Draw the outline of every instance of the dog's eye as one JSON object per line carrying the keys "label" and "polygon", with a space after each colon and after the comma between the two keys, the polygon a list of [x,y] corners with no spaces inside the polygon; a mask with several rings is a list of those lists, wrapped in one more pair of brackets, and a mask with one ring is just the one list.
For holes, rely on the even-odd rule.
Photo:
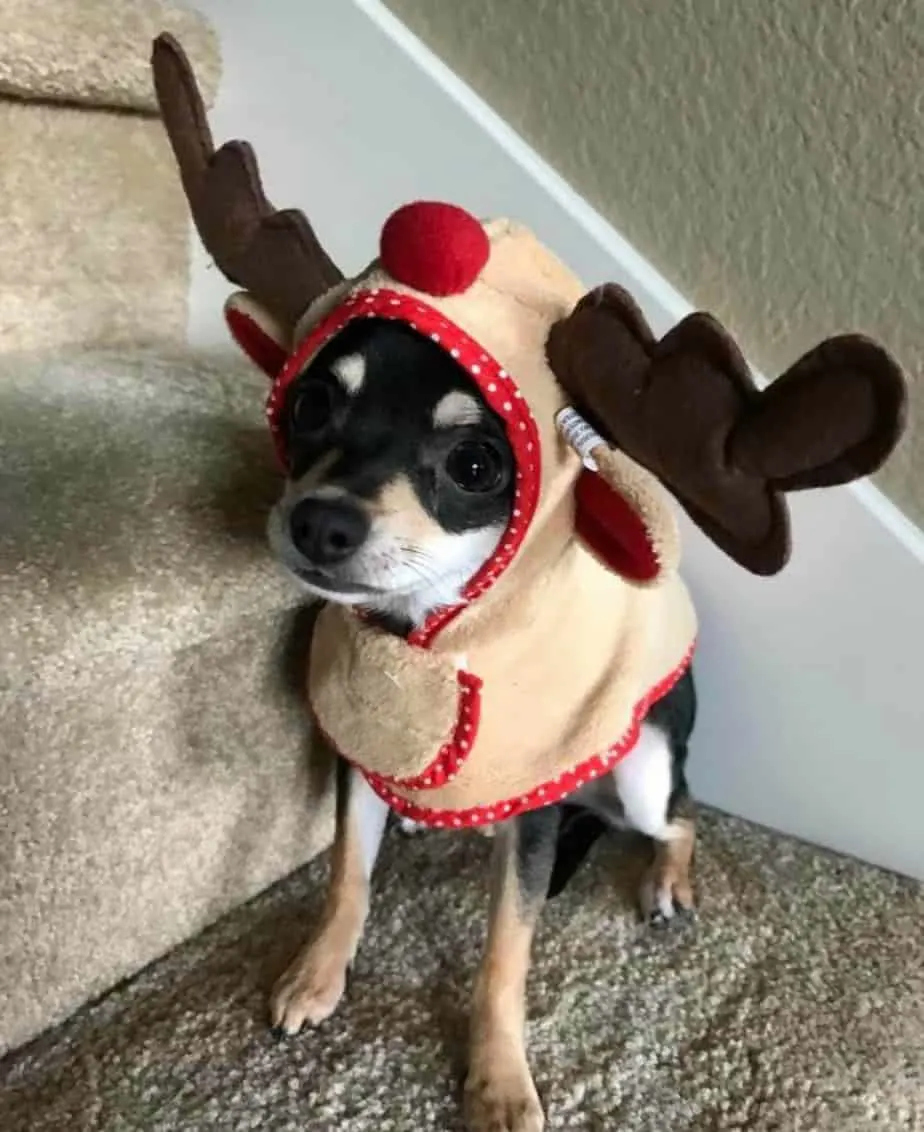
{"label": "dog's eye", "polygon": [[455,484],[465,492],[482,493],[493,490],[500,485],[503,474],[503,464],[500,456],[494,447],[484,442],[474,441],[462,441],[449,452],[445,462],[446,472]]}
{"label": "dog's eye", "polygon": [[302,437],[315,435],[325,430],[330,423],[334,408],[334,400],[333,393],[329,385],[321,381],[313,380],[304,383],[297,392],[291,412],[291,428],[293,435]]}

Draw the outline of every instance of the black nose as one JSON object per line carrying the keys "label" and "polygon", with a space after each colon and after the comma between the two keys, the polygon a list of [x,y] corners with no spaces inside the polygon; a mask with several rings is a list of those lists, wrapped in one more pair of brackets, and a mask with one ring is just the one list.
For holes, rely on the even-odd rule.
{"label": "black nose", "polygon": [[362,510],[353,504],[344,500],[304,499],[293,508],[290,518],[290,531],[294,545],[307,561],[319,566],[332,566],[344,562],[358,550],[368,534],[369,522]]}

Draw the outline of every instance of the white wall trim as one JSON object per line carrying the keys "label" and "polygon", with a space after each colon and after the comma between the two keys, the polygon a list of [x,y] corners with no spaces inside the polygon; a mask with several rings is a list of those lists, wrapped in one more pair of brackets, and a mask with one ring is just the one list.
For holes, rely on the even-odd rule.
{"label": "white wall trim", "polygon": [[864,480],[848,486],[846,490],[850,491],[883,526],[888,533],[901,543],[909,553],[916,557],[919,562],[924,563],[924,530],[911,521],[872,481]]}
{"label": "white wall trim", "polygon": [[[792,501],[795,552],[791,564],[777,579],[755,579],[725,559],[684,519],[685,571],[700,610],[702,642],[697,666],[702,706],[690,771],[700,799],[770,826],[923,879],[924,705],[920,686],[924,668],[924,535],[869,482],[844,489],[803,494]],[[212,118],[216,136],[247,136],[255,145],[271,198],[306,208],[324,241],[347,270],[360,268],[373,254],[382,221],[395,205],[420,197],[452,199],[481,215],[514,215],[528,224],[591,285],[610,279],[628,286],[660,333],[692,309],[685,298],[377,0],[299,3],[283,0],[197,0],[222,36],[226,74]],[[219,306],[228,289],[196,245],[190,330],[192,342],[210,346],[226,341]]]}
{"label": "white wall trim", "polygon": [[643,305],[666,312],[670,326],[692,311],[692,305],[559,174],[502,118],[417,37],[379,0],[352,0],[385,34],[411,60],[474,122],[551,198],[615,261],[620,263],[636,284],[634,292]]}

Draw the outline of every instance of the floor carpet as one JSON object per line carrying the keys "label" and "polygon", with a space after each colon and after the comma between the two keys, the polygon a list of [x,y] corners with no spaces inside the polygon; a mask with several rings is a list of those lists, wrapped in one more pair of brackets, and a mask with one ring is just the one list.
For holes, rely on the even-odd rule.
{"label": "floor carpet", "polygon": [[[924,1130],[924,893],[919,885],[713,813],[703,817],[699,859],[700,915],[695,923],[661,935],[637,923],[630,898],[643,861],[615,843],[600,845],[591,863],[546,911],[536,945],[530,992],[530,1051],[551,1128],[617,1132]],[[9,1059],[0,1069],[0,1127],[7,1132],[211,1129],[355,1129],[363,1132],[458,1131],[467,995],[484,928],[484,874],[490,845],[476,835],[406,837],[391,832],[379,868],[372,921],[342,1011],[320,1030],[276,1044],[265,1027],[265,993],[316,916],[326,867],[323,858],[300,871]]]}

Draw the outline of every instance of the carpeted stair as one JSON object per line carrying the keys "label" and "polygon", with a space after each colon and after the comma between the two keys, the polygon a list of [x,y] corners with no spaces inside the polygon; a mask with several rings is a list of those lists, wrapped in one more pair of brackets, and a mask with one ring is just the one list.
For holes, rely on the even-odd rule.
{"label": "carpeted stair", "polygon": [[[484,932],[487,840],[476,836],[389,837],[377,879],[373,918],[342,1013],[317,1032],[277,1045],[266,1028],[266,992],[310,929],[319,908],[326,864],[319,860],[292,874],[324,848],[332,831],[329,764],[311,748],[301,691],[311,615],[268,559],[262,525],[279,485],[262,414],[264,380],[235,356],[193,356],[185,341],[191,228],[149,88],[150,38],[165,27],[179,34],[209,95],[217,83],[219,60],[213,33],[194,12],[151,0],[0,0],[0,164],[5,204],[0,267],[0,1055],[1,1132],[343,1129],[371,1132],[456,1129],[469,988]],[[699,924],[658,936],[636,923],[632,900],[641,861],[608,843],[543,918],[530,988],[532,1057],[553,1127],[605,1132],[836,1132],[924,1130],[924,898],[918,885],[713,814],[702,826]]]}
{"label": "carpeted stair", "polygon": [[219,60],[214,34],[195,12],[146,0],[0,0],[0,170],[4,200],[0,264],[0,1054],[29,1039],[310,858],[330,836],[324,763],[312,764],[297,677],[282,670],[292,639],[304,650],[294,588],[271,565],[265,544],[265,516],[279,484],[263,416],[265,381],[233,352],[212,359],[194,356],[185,345],[192,227],[154,101],[149,64],[152,37],[166,27],[181,35],[210,94],[217,84]]}
{"label": "carpeted stair", "polygon": [[187,46],[210,99],[217,86],[220,63],[214,32],[197,14],[172,4],[145,0],[0,0],[0,179],[4,199],[0,241],[0,351],[62,349],[102,344],[181,343],[186,333],[189,239],[188,212],[171,165],[168,145],[156,113],[149,68],[150,39],[162,29],[173,30]]}
{"label": "carpeted stair", "polygon": [[138,350],[79,352],[64,359],[28,354],[0,355],[0,991],[0,1050],[27,1039],[303,862],[327,843],[326,765],[311,766],[297,664],[303,663],[306,633],[290,581],[274,568],[265,547],[265,516],[279,485],[262,415],[263,378],[243,362]]}
{"label": "carpeted stair", "polygon": [[[530,989],[530,1048],[538,1085],[549,1109],[549,1129],[620,1132],[902,1132],[924,1128],[924,949],[921,945],[924,901],[920,886],[725,817],[706,815],[698,864],[701,906],[698,922],[661,935],[637,923],[631,899],[645,858],[614,843],[599,846],[593,862],[545,912],[536,942]],[[326,864],[318,860],[11,1058],[0,1072],[0,1126],[5,1132],[243,1130],[290,1132],[339,1128],[367,1132],[461,1132],[458,1105],[469,989],[485,924],[485,867],[491,844],[475,834],[406,836],[390,831],[377,875],[371,921],[342,1010],[322,1028],[277,1044],[265,1019],[267,990],[310,929],[320,906]]]}

